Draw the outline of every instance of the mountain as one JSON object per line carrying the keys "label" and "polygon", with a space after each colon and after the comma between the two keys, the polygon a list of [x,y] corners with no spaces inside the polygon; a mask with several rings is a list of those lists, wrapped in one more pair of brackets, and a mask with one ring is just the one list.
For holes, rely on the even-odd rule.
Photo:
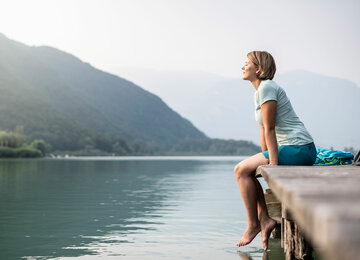
{"label": "mountain", "polygon": [[[259,144],[259,131],[254,116],[254,106],[253,101],[254,89],[250,82],[240,79],[241,72],[239,67],[239,78],[228,78],[203,72],[187,71],[162,71],[142,69],[122,69],[113,69],[119,75],[126,77],[159,96],[176,111],[190,120],[210,137],[250,140]],[[301,70],[297,70],[277,75],[274,80],[285,89],[296,112],[313,137],[317,146],[327,148],[344,149],[344,147],[353,147],[360,150],[360,141],[358,134],[360,127],[360,121],[356,119],[356,114],[360,109],[360,88],[353,82],[346,80],[317,74]]]}
{"label": "mountain", "polygon": [[95,68],[72,55],[50,47],[31,47],[9,39],[0,33],[0,128],[6,130],[12,130],[18,125],[24,126],[25,133],[30,139],[41,138],[50,144],[52,150],[75,150],[94,145],[98,147],[112,145],[115,141],[131,143],[142,142],[168,149],[180,141],[189,139],[208,140],[207,136],[192,125],[192,123],[175,112],[158,97],[127,80]]}

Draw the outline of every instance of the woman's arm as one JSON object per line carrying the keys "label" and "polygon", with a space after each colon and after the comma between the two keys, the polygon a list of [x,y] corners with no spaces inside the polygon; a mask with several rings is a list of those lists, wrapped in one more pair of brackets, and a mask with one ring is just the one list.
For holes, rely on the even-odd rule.
{"label": "woman's arm", "polygon": [[266,143],[265,140],[264,131],[264,127],[261,125],[259,125],[260,133],[260,141],[262,152],[266,151],[267,149]]}
{"label": "woman's arm", "polygon": [[271,165],[277,165],[278,163],[278,149],[275,131],[276,108],[277,102],[273,100],[270,100],[261,105],[262,117],[263,122],[264,134],[265,144],[268,150],[269,154],[269,161]]}

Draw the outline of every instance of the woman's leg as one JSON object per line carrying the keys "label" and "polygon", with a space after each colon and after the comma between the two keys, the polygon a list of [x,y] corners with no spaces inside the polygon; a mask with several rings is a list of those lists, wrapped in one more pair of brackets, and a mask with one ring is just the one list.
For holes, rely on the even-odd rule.
{"label": "woman's leg", "polygon": [[258,215],[258,220],[260,220],[265,214],[265,216],[267,215],[268,217],[268,213],[267,209],[263,192],[261,185],[257,179],[256,177],[255,180],[257,189],[258,197],[257,205]]}
{"label": "woman's leg", "polygon": [[266,251],[268,247],[268,240],[270,236],[271,232],[275,227],[276,225],[276,221],[269,217],[263,191],[261,186],[258,180],[255,177],[256,185],[257,183],[258,197],[258,218],[260,223],[261,229],[261,233],[263,246]]}
{"label": "woman's leg", "polygon": [[261,230],[262,232],[264,248],[267,249],[268,234],[271,234],[267,230],[272,227],[273,220],[268,215],[263,193],[261,186],[255,177],[255,172],[258,166],[267,164],[268,160],[261,152],[239,163],[235,168],[235,173],[243,200],[247,211],[248,221],[248,226],[243,236],[236,245],[238,246],[242,246],[250,243]]}

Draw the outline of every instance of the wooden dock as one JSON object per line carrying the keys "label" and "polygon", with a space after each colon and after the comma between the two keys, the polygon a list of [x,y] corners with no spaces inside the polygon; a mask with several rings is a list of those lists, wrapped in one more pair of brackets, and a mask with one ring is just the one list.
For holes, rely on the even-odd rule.
{"label": "wooden dock", "polygon": [[312,247],[316,248],[322,259],[333,260],[349,260],[360,259],[360,166],[350,166],[260,166],[257,170],[257,176],[261,175],[265,179],[276,198],[281,202],[282,213],[281,228],[282,243],[287,259],[311,259]]}

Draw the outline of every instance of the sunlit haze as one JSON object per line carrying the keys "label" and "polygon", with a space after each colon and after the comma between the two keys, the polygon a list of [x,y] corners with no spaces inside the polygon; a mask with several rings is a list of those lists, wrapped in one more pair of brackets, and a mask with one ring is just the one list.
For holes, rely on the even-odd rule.
{"label": "sunlit haze", "polygon": [[267,50],[273,54],[277,62],[279,73],[294,69],[302,69],[327,75],[348,79],[360,85],[360,76],[358,69],[360,38],[359,32],[360,18],[360,2],[355,0],[337,1],[268,1],[264,0],[256,1],[225,0],[219,1],[191,0],[156,0],[152,1],[142,0],[79,0],[75,1],[65,0],[36,0],[28,1],[10,0],[0,2],[0,32],[12,39],[31,45],[49,45],[70,53],[104,71],[117,72],[121,68],[144,68],[164,70],[198,70],[226,76],[239,77],[246,53],[252,50]]}

